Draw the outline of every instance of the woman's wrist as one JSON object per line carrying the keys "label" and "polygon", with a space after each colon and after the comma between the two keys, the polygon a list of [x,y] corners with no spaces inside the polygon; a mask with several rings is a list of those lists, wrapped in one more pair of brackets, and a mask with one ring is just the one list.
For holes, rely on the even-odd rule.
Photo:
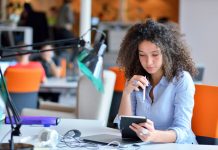
{"label": "woman's wrist", "polygon": [[131,91],[130,93],[129,91],[124,89],[123,92],[123,96],[125,96],[126,97],[131,95]]}
{"label": "woman's wrist", "polygon": [[132,88],[128,86],[128,83],[124,88],[123,93],[124,93],[128,95],[132,93],[133,89],[130,89]]}

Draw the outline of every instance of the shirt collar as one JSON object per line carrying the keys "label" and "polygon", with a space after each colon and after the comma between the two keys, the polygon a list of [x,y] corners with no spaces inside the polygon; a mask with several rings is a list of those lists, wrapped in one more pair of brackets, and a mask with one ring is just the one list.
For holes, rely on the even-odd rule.
{"label": "shirt collar", "polygon": [[165,76],[162,76],[162,77],[159,83],[161,85],[166,86],[170,83],[169,82]]}
{"label": "shirt collar", "polygon": [[[169,83],[168,79],[164,76],[162,76],[160,81],[159,81],[158,85],[167,86]],[[152,88],[152,85],[150,83],[148,87]]]}

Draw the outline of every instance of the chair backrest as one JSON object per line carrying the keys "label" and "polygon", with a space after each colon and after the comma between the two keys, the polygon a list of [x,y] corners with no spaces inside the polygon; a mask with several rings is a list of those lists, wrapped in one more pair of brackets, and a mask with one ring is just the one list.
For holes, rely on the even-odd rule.
{"label": "chair backrest", "polygon": [[79,79],[78,85],[77,96],[77,117],[81,119],[95,119],[100,120],[102,121],[104,126],[108,125],[107,124],[110,108],[113,94],[116,77],[115,73],[113,72],[108,70],[104,70],[103,72],[103,76],[104,92],[102,93],[98,92],[90,80],[83,76]]}
{"label": "chair backrest", "polygon": [[196,86],[195,99],[195,104],[193,114],[192,124],[192,128],[197,137],[196,137],[199,144],[210,144],[214,145],[214,144],[218,145],[218,86],[198,85],[196,83],[195,88]]}
{"label": "chair backrest", "polygon": [[117,66],[114,66],[107,68],[112,71],[116,74],[116,80],[114,90],[114,92],[111,105],[108,121],[108,125],[106,126],[113,128],[117,128],[117,124],[114,123],[114,120],[118,113],[119,108],[122,96],[123,90],[124,89],[126,80],[124,70]]}
{"label": "chair backrest", "polygon": [[11,92],[19,93],[24,92],[34,92],[38,91],[41,83],[42,74],[42,70],[37,68],[8,68],[5,74],[8,91]]}
{"label": "chair backrest", "polygon": [[114,90],[115,91],[117,91],[122,92],[125,86],[126,78],[125,77],[124,70],[120,69],[118,66],[112,66],[114,67],[109,67],[109,70],[113,71],[116,75],[117,78],[116,79]]}
{"label": "chair backrest", "polygon": [[7,87],[11,97],[19,113],[20,112],[21,112],[23,108],[37,108],[38,102],[38,93],[40,86],[42,75],[42,70],[37,68],[15,68],[11,67],[13,68],[8,68],[5,74]]}
{"label": "chair backrest", "polygon": [[67,62],[65,58],[61,58],[61,66],[60,64],[61,68],[61,76],[62,78],[66,77],[66,74],[67,70],[66,72],[67,68]]}

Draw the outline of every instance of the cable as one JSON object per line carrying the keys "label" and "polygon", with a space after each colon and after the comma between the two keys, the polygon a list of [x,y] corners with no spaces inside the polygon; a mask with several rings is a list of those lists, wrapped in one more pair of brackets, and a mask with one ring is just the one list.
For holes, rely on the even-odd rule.
{"label": "cable", "polygon": [[83,142],[83,141],[78,138],[80,137],[75,137],[75,132],[74,134],[73,130],[71,130],[67,131],[63,136],[62,135],[59,142],[57,146],[58,148],[71,147],[69,148],[83,147],[89,149],[95,149],[99,146],[96,144]]}
{"label": "cable", "polygon": [[75,137],[75,132],[74,134],[73,130],[69,130],[62,136],[60,136],[60,139],[58,145],[57,143],[57,148],[66,148],[64,147],[74,148],[78,147],[83,148],[94,150],[121,150],[125,149],[132,150],[136,150],[140,149],[140,146],[129,145],[125,146],[121,145],[120,142],[116,141],[113,141],[107,144],[108,145],[104,145],[93,143],[85,142],[79,139],[81,137]]}
{"label": "cable", "polygon": [[7,135],[11,132],[12,132],[11,128],[3,137],[0,142],[1,144],[3,142]]}
{"label": "cable", "polygon": [[106,38],[106,34],[102,31],[101,31],[96,28],[90,28],[90,29],[85,32],[85,33],[81,35],[82,40],[84,36],[89,32],[93,30],[96,31],[96,32],[101,34],[101,36],[102,34],[104,38],[102,39],[105,40]]}

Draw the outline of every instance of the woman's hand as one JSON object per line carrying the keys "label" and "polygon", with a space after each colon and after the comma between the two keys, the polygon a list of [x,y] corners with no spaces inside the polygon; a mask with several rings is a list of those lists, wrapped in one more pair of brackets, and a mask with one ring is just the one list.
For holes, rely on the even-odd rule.
{"label": "woman's hand", "polygon": [[124,92],[128,94],[129,94],[134,90],[139,91],[139,87],[141,87],[142,89],[146,88],[144,87],[147,86],[149,82],[147,81],[149,80],[145,79],[147,78],[141,75],[134,75],[127,83],[124,89]]}
{"label": "woman's hand", "polygon": [[148,81],[145,76],[139,75],[135,75],[128,81],[127,82],[123,91],[122,97],[119,110],[118,115],[131,115],[129,116],[133,115],[131,103],[131,92],[134,90],[139,91],[139,87],[142,87],[140,88],[145,89],[145,85],[146,86],[148,85]]}
{"label": "woman's hand", "polygon": [[142,141],[147,142],[155,142],[156,132],[155,127],[154,129],[154,124],[151,120],[147,119],[147,121],[143,123],[137,124],[133,123],[130,127],[130,129],[132,129]]}

